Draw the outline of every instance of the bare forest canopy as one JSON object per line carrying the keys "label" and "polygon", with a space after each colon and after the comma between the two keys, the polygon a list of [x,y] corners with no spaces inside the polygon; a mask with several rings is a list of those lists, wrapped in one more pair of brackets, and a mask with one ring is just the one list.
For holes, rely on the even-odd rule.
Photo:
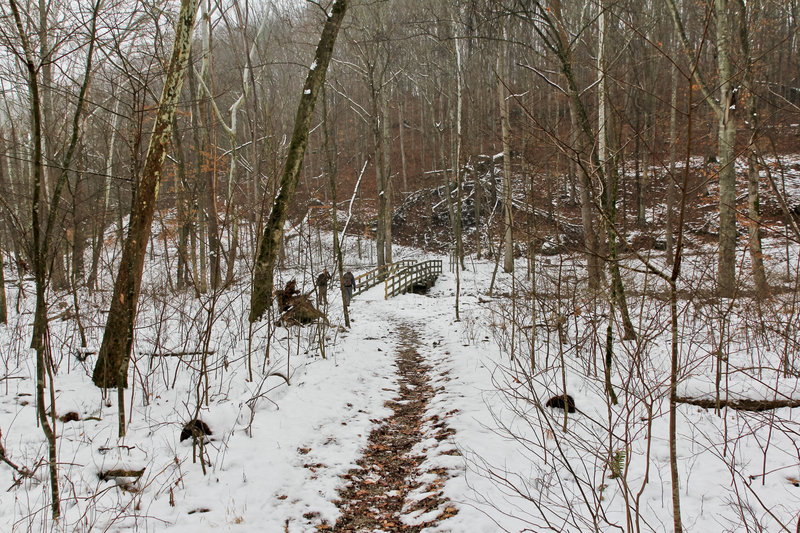
{"label": "bare forest canopy", "polygon": [[[719,197],[720,146],[731,139],[719,123],[734,124],[733,153],[741,159],[755,151],[757,163],[781,176],[778,155],[794,150],[800,122],[797,35],[797,1],[729,2],[724,22],[712,2],[676,2],[678,25],[667,2],[567,1],[356,2],[349,11],[330,66],[323,96],[327,106],[317,108],[290,219],[319,215],[331,199],[329,175],[334,174],[341,211],[345,213],[361,175],[349,231],[376,235],[382,196],[393,213],[396,240],[442,249],[449,247],[451,222],[441,187],[464,180],[463,227],[467,249],[493,248],[492,238],[503,231],[502,192],[504,171],[514,176],[516,238],[521,249],[551,237],[580,244],[580,206],[583,187],[599,201],[606,174],[616,174],[617,220],[622,229],[641,228],[640,242],[664,241],[668,218],[663,207],[672,188],[682,188],[682,162],[697,155],[709,164],[691,167],[685,192],[690,201],[713,206]],[[195,27],[187,82],[183,85],[158,200],[158,211],[170,214],[163,231],[181,242],[182,258],[196,257],[195,249],[205,242],[208,271],[190,281],[201,288],[222,277],[241,243],[254,243],[272,205],[291,134],[295,109],[324,14],[319,5],[205,1]],[[50,248],[55,286],[97,281],[99,246],[122,236],[143,165],[169,53],[177,2],[153,13],[139,3],[107,0],[99,3],[96,31],[89,35],[89,6],[50,2],[42,13],[30,3],[23,24],[42,95],[43,201],[46,205],[62,169],[67,176]],[[16,257],[31,263],[32,128],[21,38],[8,7],[2,7],[0,135],[3,241]],[[69,117],[75,111],[89,39],[94,41],[96,59],[80,119],[75,152],[66,170],[61,157],[72,139]],[[509,167],[490,157],[504,152],[501,117],[507,110]],[[179,260],[176,284],[188,284],[192,269]],[[777,200],[762,201],[766,216],[782,216]],[[534,239],[530,233],[534,218],[542,218]],[[483,185],[477,199],[469,182]],[[716,238],[718,228],[706,227],[708,238]],[[601,167],[597,158],[601,144],[605,146]],[[601,92],[604,122],[598,122]],[[671,211],[676,219],[678,190]]]}

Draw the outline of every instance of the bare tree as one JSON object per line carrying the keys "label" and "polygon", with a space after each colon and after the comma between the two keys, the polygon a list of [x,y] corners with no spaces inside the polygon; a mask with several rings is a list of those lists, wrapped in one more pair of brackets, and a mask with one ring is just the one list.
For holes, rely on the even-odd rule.
{"label": "bare tree", "polygon": [[353,11],[354,19],[358,22],[348,29],[348,45],[353,51],[356,59],[344,63],[350,70],[354,71],[365,84],[368,92],[366,104],[360,110],[364,119],[368,121],[372,138],[378,207],[376,231],[377,265],[381,266],[392,261],[392,238],[391,234],[393,194],[391,166],[391,156],[392,140],[390,134],[390,121],[389,104],[392,88],[401,69],[396,66],[396,49],[388,35],[401,29],[394,22],[395,14],[388,9],[388,4],[381,5],[364,5]]}
{"label": "bare tree", "polygon": [[573,149],[579,171],[579,188],[582,220],[587,260],[587,267],[590,290],[597,290],[603,277],[600,258],[600,245],[597,233],[594,211],[595,195],[592,179],[594,174],[593,169],[600,170],[592,160],[594,142],[588,115],[581,99],[581,93],[575,76],[572,47],[572,42],[567,32],[560,0],[549,0],[546,7],[536,1],[535,5],[538,13],[545,23],[541,29],[534,24],[535,30],[556,57],[567,85],[565,91],[569,102],[570,118],[577,142]]}
{"label": "bare tree", "polygon": [[190,43],[199,0],[182,0],[175,27],[175,38],[148,150],[131,214],[131,219],[118,273],[114,286],[112,301],[97,362],[94,369],[93,381],[99,388],[118,388],[120,436],[125,434],[124,408],[122,391],[127,385],[127,372],[133,341],[133,334],[145,255],[151,228],[166,152],[170,142],[175,113],[188,63]]}
{"label": "bare tree", "polygon": [[309,129],[318,93],[323,86],[338,32],[348,7],[349,0],[334,0],[322,31],[313,62],[306,77],[296,116],[294,129],[280,185],[280,191],[274,203],[271,213],[264,230],[256,259],[251,299],[250,322],[257,322],[271,304],[272,299],[274,272],[283,235],[285,220],[297,187],[303,160],[308,141]]}
{"label": "bare tree", "polygon": [[[42,193],[47,190],[44,186],[44,161],[42,124],[43,108],[39,76],[43,64],[50,60],[45,56],[37,60],[23,22],[22,12],[16,0],[11,0],[10,7],[21,48],[19,55],[25,69],[25,76],[29,91],[33,150],[33,185],[31,213],[33,241],[32,246],[32,264],[36,287],[36,301],[31,346],[36,352],[36,381],[37,419],[48,442],[52,515],[54,519],[60,517],[60,505],[56,454],[55,415],[55,396],[51,362],[46,353],[47,317],[46,293],[50,276],[49,255],[53,242],[53,235],[58,219],[59,205],[79,137],[82,118],[93,69],[96,23],[103,0],[96,0],[92,7],[88,36],[88,47],[83,78],[72,119],[70,140],[60,163],[60,174],[53,189],[49,212],[45,218],[42,212]],[[48,413],[44,395],[48,376],[50,380],[50,412]]]}
{"label": "bare tree", "polygon": [[507,59],[507,33],[504,27],[499,47],[497,61],[498,83],[498,94],[500,114],[501,134],[501,139],[503,150],[503,192],[504,236],[504,253],[503,268],[506,273],[514,272],[514,260],[512,226],[513,220],[512,209],[513,195],[512,186],[510,137],[509,110],[509,92],[507,86],[509,82],[505,72]]}
{"label": "bare tree", "polygon": [[[3,244],[2,233],[0,233],[0,324],[7,324],[7,305],[4,268],[5,262],[4,260],[5,248]],[[4,168],[4,163],[2,159],[0,159],[0,184],[7,180],[6,179]],[[0,143],[0,148],[5,148],[1,142]]]}
{"label": "bare tree", "polygon": [[743,0],[737,0],[739,15],[737,22],[740,45],[743,53],[745,65],[742,81],[742,88],[744,93],[747,118],[746,122],[750,132],[749,145],[747,154],[748,168],[748,227],[752,274],[754,279],[755,293],[758,298],[766,297],[771,292],[766,277],[762,248],[760,195],[759,191],[760,155],[758,144],[760,132],[759,101],[756,93],[755,78],[755,69],[748,27],[751,23],[748,19],[748,8],[756,17],[759,13],[761,4],[757,0],[747,3]]}
{"label": "bare tree", "polygon": [[[335,136],[330,135],[329,131],[331,127],[327,101],[327,92],[324,86],[322,98],[323,104],[323,148],[325,152],[329,176],[329,184],[331,196],[331,225],[332,229],[334,254],[338,272],[338,279],[342,281],[344,274],[344,264],[342,250],[344,235],[340,241],[338,230],[337,187],[338,172],[336,162],[336,153]],[[346,288],[340,282],[340,293],[342,301],[343,313],[346,327],[350,328],[349,307],[346,294]],[[334,142],[330,142],[333,136]],[[327,290],[326,286],[323,290]]]}
{"label": "bare tree", "polygon": [[[708,17],[714,16],[716,35],[716,52],[719,93],[719,98],[713,98],[712,89],[700,69],[693,69],[694,79],[717,117],[718,125],[719,203],[719,233],[718,292],[721,297],[734,297],[735,286],[736,210],[735,168],[736,110],[734,88],[736,84],[731,57],[732,46],[731,41],[731,11],[729,7],[729,0],[714,0],[708,8]],[[674,0],[667,0],[667,4],[680,41],[691,65],[700,52],[694,50],[686,34],[683,20]]]}

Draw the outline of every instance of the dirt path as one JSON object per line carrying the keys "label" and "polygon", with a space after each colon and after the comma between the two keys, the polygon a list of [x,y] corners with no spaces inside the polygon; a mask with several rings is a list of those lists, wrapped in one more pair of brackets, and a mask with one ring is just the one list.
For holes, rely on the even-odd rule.
{"label": "dirt path", "polygon": [[[454,432],[435,416],[426,419],[426,407],[436,392],[430,383],[429,370],[418,350],[420,344],[415,329],[407,324],[398,329],[401,341],[396,357],[399,388],[399,396],[385,404],[393,410],[393,414],[381,421],[368,437],[368,445],[361,459],[357,461],[358,467],[343,476],[345,485],[339,492],[339,498],[335,503],[342,513],[334,526],[324,523],[317,527],[318,531],[332,531],[336,533],[373,531],[414,533],[431,526],[458,512],[442,495],[441,488],[448,473],[441,468],[422,473],[419,469],[426,456],[411,453],[414,446],[427,438],[445,439]],[[420,517],[411,525],[404,524],[400,517],[410,515]]]}

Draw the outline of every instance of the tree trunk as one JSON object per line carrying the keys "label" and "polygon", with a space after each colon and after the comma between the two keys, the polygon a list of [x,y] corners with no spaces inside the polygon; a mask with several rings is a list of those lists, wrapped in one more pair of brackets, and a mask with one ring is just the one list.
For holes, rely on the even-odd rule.
{"label": "tree trunk", "polygon": [[678,70],[674,64],[671,68],[672,72],[671,81],[670,111],[669,132],[669,172],[666,181],[667,190],[666,207],[666,261],[667,265],[671,265],[673,260],[674,252],[674,232],[675,226],[674,213],[676,198],[676,177],[675,173],[676,169],[677,147],[677,104]]}
{"label": "tree trunk", "polygon": [[382,212],[384,232],[384,261],[389,264],[393,262],[392,253],[392,238],[393,186],[391,173],[390,156],[391,141],[390,130],[390,116],[388,108],[388,95],[382,90],[381,105],[381,120],[382,156],[383,172],[382,170],[384,189],[382,199],[384,203]]}
{"label": "tree trunk", "polygon": [[[237,165],[238,157],[237,149],[238,113],[255,83],[252,65],[257,49],[258,40],[271,17],[264,16],[246,58],[246,67],[242,77],[243,89],[229,109],[230,117],[230,124],[226,124],[215,101],[211,90],[203,78],[200,78],[205,101],[209,104],[206,108],[212,107],[216,118],[227,133],[230,149],[230,160],[226,200],[225,225],[230,228],[230,244],[227,255],[227,267],[225,283],[229,283],[233,280],[239,239],[239,225],[238,210],[234,202],[234,185],[238,169]],[[222,245],[220,241],[216,210],[214,205],[214,215],[211,219],[210,234],[212,258],[212,286],[216,289],[220,282]],[[210,80],[211,46],[210,21],[208,26],[204,26],[203,40],[204,54],[203,74]],[[257,166],[257,154],[255,150],[256,138],[252,135],[253,164]],[[214,142],[214,152],[218,143]],[[214,204],[217,199],[214,193]],[[254,183],[253,179],[247,182]],[[216,169],[216,156],[214,165]],[[205,19],[205,7],[203,13]]]}
{"label": "tree trunk", "polygon": [[97,284],[99,264],[104,244],[104,236],[110,200],[114,155],[115,155],[114,148],[119,120],[119,114],[118,112],[121,99],[118,99],[115,104],[113,114],[111,135],[109,141],[109,146],[106,158],[104,195],[99,217],[96,223],[96,231],[93,245],[91,266],[87,284],[90,290],[95,289]]}
{"label": "tree trunk", "polygon": [[445,149],[445,145],[441,131],[437,129],[439,136],[440,155],[442,171],[442,186],[445,196],[445,203],[447,208],[448,218],[453,239],[449,244],[450,250],[450,263],[452,267],[456,252],[455,230],[456,226],[455,213],[452,196],[453,189],[450,174],[448,168],[452,163],[452,156],[449,162]]}
{"label": "tree trunk", "polygon": [[[720,96],[719,101],[714,100],[709,87],[698,68],[692,68],[692,74],[705,99],[715,112],[718,120],[718,163],[720,167],[719,176],[719,242],[717,291],[719,296],[728,298],[733,297],[735,289],[736,204],[735,177],[735,149],[736,127],[730,48],[729,0],[717,0],[714,4],[716,23],[717,44],[716,49]],[[693,64],[696,58],[686,34],[684,25],[674,0],[665,0],[689,64]]]}
{"label": "tree trunk", "polygon": [[574,75],[572,56],[569,37],[563,23],[560,0],[552,0],[547,4],[553,18],[551,24],[555,35],[553,45],[558,57],[562,73],[567,83],[567,92],[572,132],[574,136],[575,162],[579,176],[578,185],[587,262],[588,284],[591,291],[598,290],[603,279],[603,271],[601,267],[600,246],[593,212],[594,204],[594,194],[590,172],[593,165],[591,156],[586,157],[593,143],[589,118],[583,105]]}
{"label": "tree trunk", "polygon": [[[594,206],[593,201],[594,194],[590,175],[587,171],[588,161],[576,161],[578,173],[578,189],[581,211],[581,216],[584,234],[584,246],[586,250],[587,260],[588,286],[591,291],[597,291],[600,287],[601,282],[604,278],[601,266],[600,245],[593,210]],[[576,133],[577,143],[576,148],[577,152],[576,157],[584,157],[587,147],[580,132],[581,128],[579,123],[582,105],[576,96],[570,98],[570,109],[571,127]]]}
{"label": "tree trunk", "polygon": [[[43,245],[42,225],[41,200],[44,176],[43,153],[42,114],[37,75],[33,60],[27,52],[26,63],[31,104],[33,156],[33,189],[31,206],[33,243],[32,265],[36,286],[36,306],[31,344],[36,353],[36,395],[37,417],[49,446],[51,494],[51,511],[54,519],[60,517],[60,503],[58,489],[58,480],[55,443],[56,439],[55,433],[47,417],[44,393],[46,386],[45,336],[47,327],[47,310],[45,297],[47,274],[47,259],[42,253],[47,251]],[[12,0],[11,8],[16,20],[20,36],[24,35],[15,0]]]}
{"label": "tree trunk", "polygon": [[[666,280],[669,284],[670,296],[671,366],[670,377],[669,412],[669,438],[672,506],[673,504],[673,532],[682,533],[680,494],[680,481],[678,469],[677,444],[677,394],[679,363],[679,337],[677,281],[679,279],[682,261],[683,239],[683,232],[687,203],[692,140],[693,96],[691,80],[687,80],[688,89],[686,140],[687,151],[680,190],[680,199],[676,230],[677,236],[671,274]],[[676,12],[673,0],[668,0],[674,16]]]}
{"label": "tree trunk", "polygon": [[[456,145],[454,161],[454,167],[457,195],[456,199],[455,222],[456,255],[461,270],[466,270],[462,230],[462,179],[461,164],[463,141],[462,125],[463,121],[463,85],[462,58],[460,42],[457,38],[453,44],[455,52],[456,96],[456,118],[455,122],[456,132]],[[456,313],[456,320],[459,320],[459,308],[458,304],[460,295],[460,276],[457,270]],[[452,34],[457,35],[455,26]]]}
{"label": "tree trunk", "polygon": [[[338,273],[338,279],[342,281],[344,274],[343,256],[338,231],[337,196],[336,190],[337,172],[337,168],[335,156],[335,151],[330,142],[328,112],[326,92],[323,84],[322,92],[323,112],[324,129],[323,127],[323,146],[326,156],[328,168],[331,199],[331,217],[333,236],[333,245]],[[346,327],[350,328],[349,309],[347,299],[346,290],[343,284],[339,282],[340,294],[342,301],[344,318]],[[341,237],[343,242],[344,236]]]}
{"label": "tree trunk", "polygon": [[[207,289],[207,263],[206,258],[204,204],[206,182],[204,178],[203,161],[203,142],[201,134],[201,113],[199,104],[201,93],[197,86],[195,74],[188,75],[190,93],[193,97],[192,102],[191,122],[195,156],[194,161],[194,189],[191,202],[192,208],[189,217],[194,228],[190,235],[192,267],[192,275],[196,293],[205,293]],[[193,54],[190,49],[190,64],[194,64]]]}
{"label": "tree trunk", "polygon": [[498,85],[498,95],[500,111],[501,133],[501,139],[503,151],[503,201],[504,223],[504,259],[503,266],[504,272],[509,273],[514,272],[514,261],[512,227],[512,189],[509,115],[508,92],[505,86],[508,81],[505,74],[505,64],[507,52],[507,47],[506,43],[507,33],[504,27],[497,59]]}
{"label": "tree trunk", "polygon": [[473,186],[475,199],[474,204],[475,230],[475,240],[476,256],[479,261],[482,257],[481,236],[481,220],[482,198],[482,185],[478,173],[473,170],[472,172],[473,178]]}
{"label": "tree trunk", "polygon": [[387,194],[386,177],[384,174],[385,166],[383,162],[384,153],[383,146],[384,137],[382,130],[381,122],[384,118],[381,114],[382,107],[378,101],[381,96],[376,90],[374,81],[370,79],[370,83],[372,106],[372,129],[374,144],[376,181],[378,198],[378,209],[376,235],[377,267],[386,265],[385,249],[386,233],[385,223],[386,219],[385,214],[387,203]]}
{"label": "tree trunk", "polygon": [[146,250],[149,238],[163,165],[170,139],[176,109],[187,66],[193,28],[199,0],[182,0],[176,27],[175,41],[141,178],[131,215],[130,225],[124,245],[118,274],[115,282],[111,305],[98,358],[93,375],[93,381],[99,388],[127,387],[127,371],[132,346],[135,317]]}
{"label": "tree trunk", "polygon": [[85,178],[79,171],[76,175],[75,184],[73,192],[73,210],[72,263],[72,274],[71,278],[73,289],[84,284],[85,270],[85,261],[84,257],[86,249],[86,205],[87,199]]}
{"label": "tree trunk", "polygon": [[680,487],[677,454],[677,391],[679,363],[678,364],[679,351],[678,336],[679,332],[677,302],[677,291],[674,276],[670,283],[671,336],[671,361],[669,407],[669,437],[671,488],[673,507],[673,532],[682,533],[680,498]]}
{"label": "tree trunk", "polygon": [[733,73],[730,56],[729,0],[717,0],[714,4],[716,19],[717,47],[717,58],[719,77],[721,111],[718,116],[719,132],[718,150],[719,172],[719,239],[718,292],[721,297],[730,298],[734,296],[735,286],[736,211],[735,147],[736,137],[736,119],[732,77]]}
{"label": "tree trunk", "polygon": [[401,167],[403,187],[403,193],[408,192],[407,169],[407,165],[405,149],[404,134],[405,125],[404,124],[403,104],[401,100],[398,105],[399,136],[401,160]]}
{"label": "tree trunk", "polygon": [[[5,286],[4,267],[4,249],[2,238],[2,230],[0,230],[0,324],[7,324],[7,303]],[[3,168],[4,164],[2,158],[0,158],[0,184],[6,183],[6,174]],[[0,151],[5,151],[6,146],[0,141]]]}
{"label": "tree trunk", "polygon": [[[54,6],[44,0],[38,0],[38,10],[39,24],[38,28],[39,42],[39,52],[41,59],[41,83],[39,87],[40,98],[42,155],[45,161],[52,161],[56,160],[55,133],[57,129],[53,115],[54,108],[53,95],[53,62],[51,58],[57,53],[59,45],[57,41],[51,45],[50,38],[50,24],[51,10]],[[55,289],[62,290],[68,288],[67,275],[65,269],[65,246],[49,246],[47,259],[51,265],[48,274]],[[40,186],[42,187],[40,208],[43,217],[48,218],[51,209],[57,209],[57,205],[48,203],[51,196],[52,171],[56,170],[49,165],[43,165]],[[58,227],[59,231],[63,232],[63,227]],[[54,239],[55,243],[61,239]]]}
{"label": "tree trunk", "polygon": [[249,320],[254,322],[260,319],[271,304],[273,288],[274,270],[280,248],[285,220],[296,189],[308,140],[309,129],[318,93],[323,85],[337,35],[348,6],[348,0],[335,0],[325,24],[316,51],[314,61],[308,73],[298,107],[293,133],[281,182],[279,194],[276,198],[259,247],[255,265]]}
{"label": "tree trunk", "polygon": [[[99,0],[95,2],[92,15],[84,75],[71,124],[71,135],[60,165],[60,174],[53,190],[50,210],[45,219],[43,215],[41,197],[44,190],[44,162],[42,120],[43,113],[37,69],[16,0],[10,0],[10,7],[18,35],[23,49],[26,80],[30,94],[31,129],[33,149],[32,160],[33,188],[31,207],[33,245],[31,257],[36,289],[36,299],[31,346],[36,352],[36,393],[37,417],[48,444],[48,452],[51,493],[51,512],[54,519],[60,517],[60,501],[58,485],[57,445],[55,430],[55,403],[54,386],[50,361],[46,354],[47,316],[46,294],[48,277],[49,253],[53,240],[53,231],[58,221],[58,207],[78,140],[82,114],[93,70],[96,22],[100,4]],[[48,374],[50,378],[50,415],[52,423],[48,420],[44,393]],[[46,34],[46,16],[43,12],[43,3],[39,3],[42,35]],[[43,54],[42,61],[49,63]]]}
{"label": "tree trunk", "polygon": [[[0,324],[7,324],[7,303],[5,286],[4,267],[4,248],[2,244],[2,240],[0,239]],[[2,232],[0,232],[0,238],[2,237]]]}
{"label": "tree trunk", "polygon": [[181,136],[176,117],[173,124],[173,140],[176,169],[174,183],[178,231],[177,266],[177,279],[176,286],[178,290],[185,288],[189,279],[188,241],[191,224],[189,217],[192,210],[187,210],[186,179],[185,160]]}
{"label": "tree trunk", "polygon": [[214,116],[211,109],[211,94],[204,88],[210,88],[212,84],[211,75],[213,68],[212,63],[211,20],[208,15],[205,2],[200,2],[201,16],[201,40],[202,46],[201,71],[197,74],[202,86],[198,92],[198,120],[200,124],[199,134],[201,141],[201,149],[198,155],[204,163],[200,171],[204,184],[202,202],[207,228],[209,279],[211,290],[217,290],[221,280],[221,245],[217,199],[217,148]]}
{"label": "tree trunk", "polygon": [[739,6],[739,36],[746,63],[743,79],[743,87],[745,95],[745,103],[750,134],[748,154],[748,223],[749,245],[756,298],[768,297],[770,291],[765,272],[761,241],[761,223],[759,181],[759,159],[757,139],[759,132],[759,118],[758,99],[755,93],[753,60],[750,51],[750,41],[748,29],[747,11],[748,7],[754,11],[758,10],[758,0],[751,0],[747,3],[743,0],[738,0]]}
{"label": "tree trunk", "polygon": [[[642,170],[637,176],[636,191],[637,189],[637,200],[636,205],[637,213],[636,217],[637,223],[640,227],[644,227],[646,223],[646,209],[645,192],[650,176],[650,150],[645,150],[646,156],[642,156],[641,166]],[[643,131],[648,131],[650,118],[648,113],[645,114]]]}
{"label": "tree trunk", "polygon": [[[207,225],[208,249],[209,279],[209,283],[211,290],[216,290],[219,286],[221,279],[221,253],[220,232],[218,216],[216,180],[216,168],[214,164],[213,168],[205,172],[204,203],[205,220]],[[216,148],[211,149],[213,159],[216,161]],[[210,143],[206,142],[204,146],[209,147]]]}
{"label": "tree trunk", "polygon": [[[623,340],[635,340],[636,336],[629,314],[618,261],[617,250],[616,208],[618,184],[618,160],[620,150],[616,148],[614,157],[608,157],[609,121],[606,108],[607,88],[605,71],[606,67],[606,5],[601,1],[599,21],[600,52],[598,58],[599,85],[598,90],[598,149],[596,166],[603,185],[602,192],[606,238],[608,243],[609,265],[612,282],[611,298],[612,302],[612,311],[609,316],[610,324],[613,317],[613,308],[618,307],[622,318],[624,333]],[[607,364],[610,368],[612,348],[611,335],[614,331],[608,330]],[[616,405],[616,396],[611,388],[610,378],[607,384],[610,398]],[[641,212],[644,201],[639,202]],[[609,367],[606,375],[610,375]],[[590,132],[586,131],[587,137]]]}

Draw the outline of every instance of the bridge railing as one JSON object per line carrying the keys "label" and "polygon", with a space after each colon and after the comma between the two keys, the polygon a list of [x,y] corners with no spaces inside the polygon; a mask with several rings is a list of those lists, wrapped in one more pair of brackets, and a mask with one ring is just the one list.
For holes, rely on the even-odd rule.
{"label": "bridge railing", "polygon": [[385,280],[385,299],[406,292],[415,285],[420,284],[431,284],[442,272],[442,260],[427,260],[429,261],[418,262],[397,271]]}
{"label": "bridge railing", "polygon": [[414,264],[415,260],[402,260],[380,266],[356,277],[356,287],[353,293],[355,295],[359,294],[381,283],[396,272],[406,268]]}

